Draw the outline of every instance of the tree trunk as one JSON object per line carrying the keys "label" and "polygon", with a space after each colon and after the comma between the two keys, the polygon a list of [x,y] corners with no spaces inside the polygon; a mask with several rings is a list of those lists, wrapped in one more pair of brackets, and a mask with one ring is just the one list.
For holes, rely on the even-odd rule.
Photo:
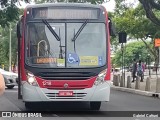
{"label": "tree trunk", "polygon": [[159,26],[160,26],[160,20],[153,11],[154,8],[158,10],[160,9],[160,7],[159,9],[160,4],[155,2],[156,1],[150,0],[139,0],[139,1],[143,6],[146,12],[146,14],[147,18],[148,18],[154,23]]}

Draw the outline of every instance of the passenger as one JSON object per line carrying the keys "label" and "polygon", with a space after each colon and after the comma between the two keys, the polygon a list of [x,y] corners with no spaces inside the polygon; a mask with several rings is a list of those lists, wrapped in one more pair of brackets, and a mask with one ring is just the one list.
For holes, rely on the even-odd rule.
{"label": "passenger", "polygon": [[136,59],[134,59],[132,69],[132,75],[133,79],[132,82],[134,82],[136,77],[137,66],[137,62]]}
{"label": "passenger", "polygon": [[141,61],[140,59],[139,62],[137,66],[137,76],[141,77],[141,82],[143,82],[144,74],[144,66]]}

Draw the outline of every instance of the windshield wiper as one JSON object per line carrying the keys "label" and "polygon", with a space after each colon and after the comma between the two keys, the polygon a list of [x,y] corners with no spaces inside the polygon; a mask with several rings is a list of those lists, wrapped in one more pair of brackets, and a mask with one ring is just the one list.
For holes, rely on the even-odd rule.
{"label": "windshield wiper", "polygon": [[78,37],[88,22],[88,20],[85,20],[85,21],[81,26],[77,32],[74,36],[72,40],[73,41],[75,41]]}
{"label": "windshield wiper", "polygon": [[47,27],[57,40],[57,41],[61,41],[61,39],[60,38],[51,26],[47,21],[48,20],[43,19],[42,21]]}
{"label": "windshield wiper", "polygon": [[59,31],[59,37],[55,31],[48,22],[47,20],[43,19],[42,21],[47,27],[57,40],[58,41],[60,42],[60,47],[59,45],[60,49],[59,58],[62,59],[63,59],[63,55],[62,52],[63,52],[62,48],[63,46],[61,44],[60,32],[60,28]]}

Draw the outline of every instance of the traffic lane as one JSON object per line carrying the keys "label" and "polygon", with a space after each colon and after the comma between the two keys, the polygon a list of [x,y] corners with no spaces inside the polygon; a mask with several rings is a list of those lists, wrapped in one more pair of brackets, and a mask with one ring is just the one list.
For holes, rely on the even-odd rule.
{"label": "traffic lane", "polygon": [[[110,102],[106,103],[107,102],[102,102],[101,110],[99,111],[89,111],[89,104],[87,103],[76,103],[66,104],[62,103],[56,104],[49,104],[43,105],[39,104],[39,108],[32,110],[32,112],[37,111],[44,112],[48,112],[49,113],[44,115],[47,117],[41,118],[11,118],[11,120],[18,120],[18,119],[25,120],[37,120],[35,119],[42,120],[49,120],[54,119],[61,120],[65,119],[72,120],[98,120],[96,119],[102,120],[106,120],[106,116],[108,120],[113,120],[117,119],[118,120],[122,119],[123,120],[127,120],[132,119],[130,120],[135,120],[135,118],[120,118],[118,117],[114,118],[110,118],[117,114],[129,114],[123,111],[156,111],[160,111],[159,104],[160,106],[160,101],[159,99],[155,99],[151,97],[142,96],[125,92],[118,91],[114,90],[111,90],[111,97]],[[6,90],[5,94],[0,98],[0,111],[21,111],[28,112],[31,111],[26,109],[22,100],[18,100],[17,97],[17,91],[15,90]],[[0,120],[10,120],[9,118],[0,118]],[[117,113],[111,113],[110,113],[110,111],[114,111]],[[66,109],[70,110],[72,111],[67,111]],[[122,111],[118,113],[116,111]],[[150,117],[149,120],[153,120]],[[84,108],[83,112],[81,110]],[[57,108],[57,109],[54,108],[58,107]],[[143,120],[143,119],[144,118],[140,119]],[[153,119],[156,120],[156,119],[157,118]]]}
{"label": "traffic lane", "polygon": [[21,111],[15,104],[14,102],[9,100],[5,95],[7,93],[5,93],[1,96],[0,97],[0,111]]}
{"label": "traffic lane", "polygon": [[[27,110],[25,107],[24,101],[23,103],[22,100],[18,100],[17,97],[17,91],[13,90],[14,91],[8,90],[7,90],[4,95],[4,97],[5,97],[10,101],[22,111],[62,111],[60,112],[67,111],[72,111],[70,112],[77,111],[84,111],[82,110],[88,111],[89,109],[89,103],[87,102],[83,103],[85,102],[59,102],[47,103],[43,103],[33,104],[32,106],[32,110]],[[116,97],[117,95],[119,96],[118,94],[116,95],[113,94],[118,93],[113,91],[115,90],[111,91],[111,100],[108,102],[102,102],[101,109],[101,111],[112,111],[116,110],[114,111],[120,110],[118,111],[124,110],[125,112],[126,108],[126,107],[122,108],[118,108],[120,107],[116,104],[119,102],[115,102],[119,100],[117,100],[114,102],[115,99],[113,98]],[[8,106],[8,104],[5,105]],[[1,109],[3,110],[2,107]],[[6,107],[5,109],[7,109]],[[13,109],[14,111],[14,108]]]}
{"label": "traffic lane", "polygon": [[[143,111],[160,111],[160,100],[155,98],[138,95],[130,93],[113,90],[111,88],[111,97],[109,102],[102,102],[101,108],[100,111],[138,111],[136,110]],[[83,111],[81,110],[89,111],[89,104],[88,102],[84,103],[80,102],[79,103],[71,102],[70,103],[66,102],[56,102],[54,103],[42,103],[33,105],[34,109],[32,111],[52,111],[56,112],[61,111],[61,112],[66,111]],[[4,109],[9,111],[13,109],[18,110],[19,109],[22,111],[30,111],[32,110],[27,110],[25,107],[24,102],[21,101],[23,100],[18,100],[17,97],[17,91],[11,92],[10,90],[5,92],[4,97],[2,101],[4,103],[3,101],[8,101],[13,106],[18,108],[16,109],[15,108],[9,109],[9,104],[5,104],[4,106],[3,104]],[[0,109],[4,110],[1,107],[0,108]],[[6,105],[6,109],[5,106],[5,105]]]}
{"label": "traffic lane", "polygon": [[132,93],[124,92],[111,89],[111,98],[109,102],[104,105],[103,104],[105,103],[102,103],[101,111],[102,109],[102,111],[106,110],[107,111],[160,111],[160,107],[157,106],[160,106],[160,99],[151,97],[144,96]]}
{"label": "traffic lane", "polygon": [[[17,93],[18,88],[16,87],[12,89],[5,88],[5,91],[3,95],[1,96],[0,97],[0,111],[20,111],[22,110],[18,108],[15,103],[17,103],[12,101],[14,101],[15,98],[17,102]],[[13,92],[14,98],[13,96],[9,97],[6,97],[11,94],[11,96]]]}
{"label": "traffic lane", "polygon": [[[89,110],[89,103],[75,102],[51,102],[53,103],[49,102],[51,103],[43,103],[33,104],[32,107],[33,105],[32,111],[68,111],[85,110]],[[12,90],[6,89],[6,90],[3,96],[2,103],[5,103],[6,108],[4,107],[0,107],[0,111],[2,111],[4,109],[9,111],[12,110],[11,111],[15,109],[16,111],[15,107],[10,106],[10,105],[5,102],[7,98],[7,102],[10,102],[14,104],[14,106],[18,106],[16,107],[22,111],[30,111],[32,110],[27,110],[25,107],[25,105],[23,101],[18,99],[17,98],[17,90]],[[13,107],[10,109],[7,107]]]}

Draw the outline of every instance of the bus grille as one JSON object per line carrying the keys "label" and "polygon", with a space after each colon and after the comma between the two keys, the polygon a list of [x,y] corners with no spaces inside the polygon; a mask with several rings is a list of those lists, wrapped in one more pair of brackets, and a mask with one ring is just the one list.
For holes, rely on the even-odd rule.
{"label": "bus grille", "polygon": [[85,80],[91,78],[89,77],[65,77],[67,76],[63,77],[45,77],[39,76],[43,79],[48,80]]}
{"label": "bus grille", "polygon": [[96,76],[96,74],[91,72],[81,72],[83,73],[75,72],[42,72],[37,75],[38,76],[43,79],[48,80],[85,80],[91,78],[92,76]]}
{"label": "bus grille", "polygon": [[82,99],[88,94],[86,93],[73,93],[73,96],[58,96],[58,93],[45,93],[48,98],[51,99]]}

